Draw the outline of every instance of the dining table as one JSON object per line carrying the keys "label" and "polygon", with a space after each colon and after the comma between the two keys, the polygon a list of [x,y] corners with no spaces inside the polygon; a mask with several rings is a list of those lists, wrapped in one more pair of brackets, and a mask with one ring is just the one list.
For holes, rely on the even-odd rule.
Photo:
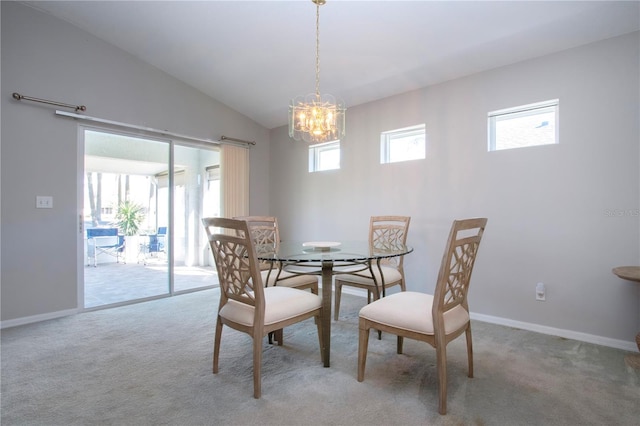
{"label": "dining table", "polygon": [[[347,241],[343,242],[329,241],[313,241],[309,242],[295,241],[281,241],[276,250],[258,249],[258,260],[271,262],[273,274],[284,271],[295,274],[309,274],[321,276],[322,302],[323,309],[322,324],[322,348],[324,367],[330,367],[331,321],[333,282],[333,274],[368,272],[375,278],[373,272],[374,268],[380,268],[385,259],[406,255],[414,251],[411,246],[401,244],[381,247],[371,247],[368,241]],[[376,282],[376,286],[379,290],[379,297],[385,297],[384,282]]]}

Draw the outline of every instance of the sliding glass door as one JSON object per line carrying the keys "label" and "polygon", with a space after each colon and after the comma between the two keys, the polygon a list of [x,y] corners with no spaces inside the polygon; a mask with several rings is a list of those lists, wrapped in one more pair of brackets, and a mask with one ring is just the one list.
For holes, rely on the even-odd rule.
{"label": "sliding glass door", "polygon": [[187,291],[192,291],[217,285],[217,278],[208,254],[208,245],[202,234],[201,216],[219,213],[220,198],[215,183],[211,184],[209,170],[219,166],[219,150],[180,145],[176,141],[152,139],[90,128],[83,128],[84,162],[82,208],[83,235],[82,252],[84,277],[81,290],[83,306],[88,309],[160,297]]}
{"label": "sliding glass door", "polygon": [[190,291],[204,287],[210,286],[213,281],[217,282],[214,263],[210,257],[210,252],[207,240],[204,234],[201,218],[211,216],[219,216],[220,209],[219,176],[212,175],[211,170],[220,164],[220,155],[219,150],[210,150],[197,147],[176,144],[174,148],[173,215],[174,231],[172,235],[173,241],[173,283],[175,292]]}

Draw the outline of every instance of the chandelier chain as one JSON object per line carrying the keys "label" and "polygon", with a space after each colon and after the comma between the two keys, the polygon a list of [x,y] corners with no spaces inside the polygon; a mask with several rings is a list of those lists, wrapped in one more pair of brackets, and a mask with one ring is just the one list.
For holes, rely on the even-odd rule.
{"label": "chandelier chain", "polygon": [[316,93],[317,97],[320,97],[320,91],[319,87],[320,77],[319,78],[320,70],[319,47],[319,25],[320,7],[320,3],[315,4],[317,8],[316,15]]}

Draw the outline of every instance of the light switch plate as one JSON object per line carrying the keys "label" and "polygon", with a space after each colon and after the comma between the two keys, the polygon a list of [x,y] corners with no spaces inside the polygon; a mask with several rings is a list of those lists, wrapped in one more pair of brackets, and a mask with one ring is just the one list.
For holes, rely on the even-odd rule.
{"label": "light switch plate", "polygon": [[53,197],[51,196],[36,196],[36,208],[53,208]]}

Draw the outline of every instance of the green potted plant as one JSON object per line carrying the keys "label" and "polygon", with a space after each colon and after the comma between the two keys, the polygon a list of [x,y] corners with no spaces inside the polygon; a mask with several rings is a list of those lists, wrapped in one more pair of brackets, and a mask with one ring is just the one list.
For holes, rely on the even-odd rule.
{"label": "green potted plant", "polygon": [[140,205],[127,200],[119,205],[116,216],[117,225],[120,230],[120,232],[126,236],[130,236],[137,235],[139,228],[145,217],[144,208]]}
{"label": "green potted plant", "polygon": [[119,204],[115,219],[120,233],[124,235],[125,247],[125,258],[128,262],[132,262],[136,260],[136,256],[139,251],[134,248],[139,246],[140,243],[138,233],[145,216],[144,210],[142,206],[128,200]]}

